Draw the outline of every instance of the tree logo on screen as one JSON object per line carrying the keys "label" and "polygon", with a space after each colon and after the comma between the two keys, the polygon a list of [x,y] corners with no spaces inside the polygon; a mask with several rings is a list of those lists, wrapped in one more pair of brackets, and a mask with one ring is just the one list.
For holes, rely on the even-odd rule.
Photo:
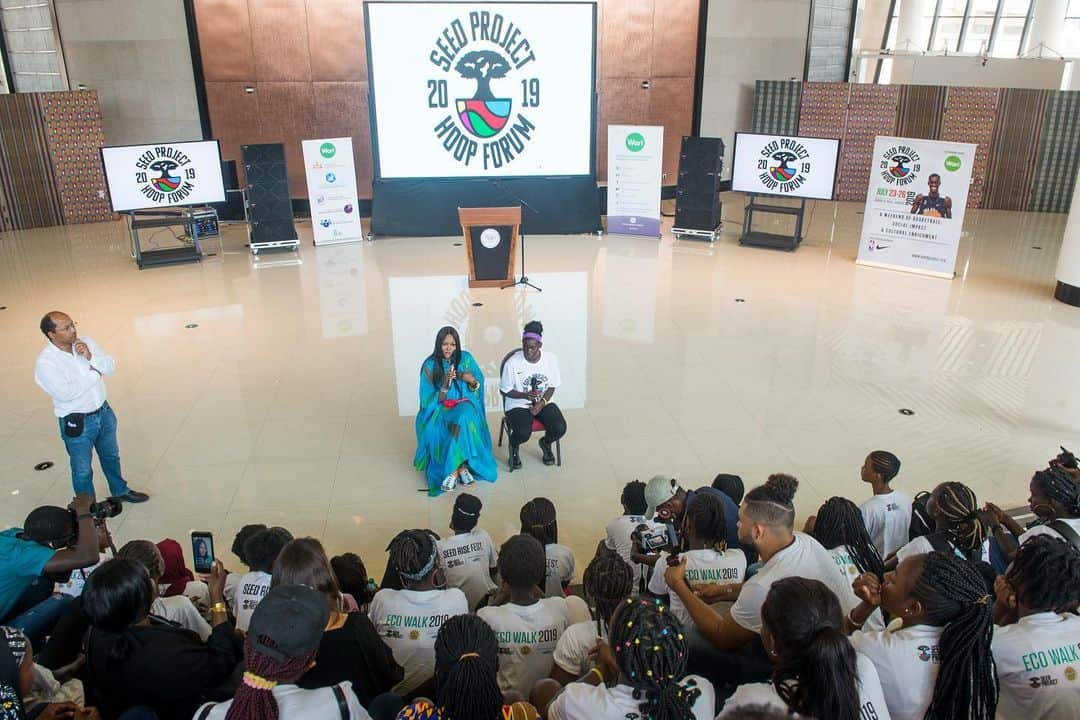
{"label": "tree logo on screen", "polygon": [[157,146],[142,153],[135,163],[135,178],[140,187],[139,192],[153,202],[163,204],[175,204],[184,200],[194,191],[197,174],[190,158],[183,152],[172,146]]}
{"label": "tree logo on screen", "polygon": [[[523,72],[536,58],[530,43],[520,27],[501,13],[486,11],[472,11],[450,22],[436,38],[429,59],[442,73],[427,80],[427,109],[433,117],[433,134],[444,150],[465,167],[497,170],[510,164],[524,152],[536,128],[526,112],[541,106],[540,80]],[[513,107],[520,86],[519,111]],[[455,99],[453,111],[449,113],[451,97]]]}
{"label": "tree logo on screen", "polygon": [[761,149],[757,167],[761,184],[768,190],[783,193],[794,192],[807,182],[812,166],[811,153],[801,142],[793,138],[780,138],[769,142]]}
{"label": "tree logo on screen", "polygon": [[889,184],[902,187],[915,181],[921,169],[921,158],[915,149],[905,144],[891,147],[883,153],[879,161],[879,169],[882,179]]}

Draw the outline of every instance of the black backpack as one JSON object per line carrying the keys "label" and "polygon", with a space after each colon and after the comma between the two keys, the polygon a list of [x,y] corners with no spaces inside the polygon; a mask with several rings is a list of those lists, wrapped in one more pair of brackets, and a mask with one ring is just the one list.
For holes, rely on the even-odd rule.
{"label": "black backpack", "polygon": [[1075,548],[1078,551],[1080,551],[1080,535],[1067,523],[1061,519],[1057,519],[1047,523],[1047,527],[1053,529]]}

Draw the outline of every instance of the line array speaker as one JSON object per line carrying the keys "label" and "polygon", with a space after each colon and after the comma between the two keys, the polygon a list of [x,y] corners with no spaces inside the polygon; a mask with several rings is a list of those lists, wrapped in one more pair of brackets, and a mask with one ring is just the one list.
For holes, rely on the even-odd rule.
{"label": "line array speaker", "polygon": [[720,225],[722,213],[719,192],[723,167],[724,142],[719,138],[683,136],[682,140],[676,197],[675,228],[711,231]]}
{"label": "line array speaker", "polygon": [[297,235],[293,219],[290,190],[283,143],[242,145],[242,159],[244,166],[248,207],[248,217],[251,228],[250,245],[297,240]]}

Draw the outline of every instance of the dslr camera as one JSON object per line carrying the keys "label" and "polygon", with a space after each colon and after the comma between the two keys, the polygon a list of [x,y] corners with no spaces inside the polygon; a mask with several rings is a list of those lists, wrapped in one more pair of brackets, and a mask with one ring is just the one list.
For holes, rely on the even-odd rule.
{"label": "dslr camera", "polygon": [[89,513],[94,519],[101,520],[115,517],[121,513],[123,509],[123,503],[117,498],[110,497],[98,502],[92,503],[89,509]]}
{"label": "dslr camera", "polygon": [[680,546],[680,540],[673,524],[667,522],[663,529],[641,528],[631,533],[631,538],[638,543],[643,554],[652,554],[664,550],[676,553]]}

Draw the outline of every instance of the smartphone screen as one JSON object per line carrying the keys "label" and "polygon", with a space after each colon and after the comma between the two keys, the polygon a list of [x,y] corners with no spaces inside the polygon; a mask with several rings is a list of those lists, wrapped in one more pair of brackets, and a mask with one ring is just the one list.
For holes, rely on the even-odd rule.
{"label": "smartphone screen", "polygon": [[192,549],[194,561],[194,568],[196,573],[210,573],[215,557],[214,553],[213,538],[211,533],[206,531],[195,531],[191,533]]}

